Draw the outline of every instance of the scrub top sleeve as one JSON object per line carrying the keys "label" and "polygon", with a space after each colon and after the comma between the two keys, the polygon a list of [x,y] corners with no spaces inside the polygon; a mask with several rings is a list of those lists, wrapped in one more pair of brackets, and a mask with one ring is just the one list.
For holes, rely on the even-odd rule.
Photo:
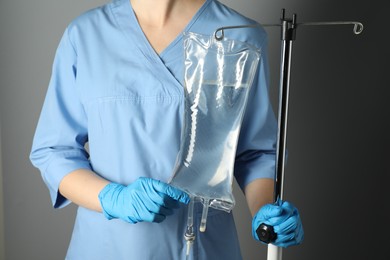
{"label": "scrub top sleeve", "polygon": [[76,87],[77,65],[77,54],[69,38],[69,29],[66,30],[57,49],[52,70],[52,74],[34,137],[30,157],[32,164],[40,170],[43,179],[49,190],[54,208],[63,207],[70,203],[58,191],[59,185],[64,176],[73,171],[79,169],[91,169],[89,161],[89,155],[85,149],[85,145],[87,141],[87,118],[83,107],[79,98],[79,93]]}
{"label": "scrub top sleeve", "polygon": [[275,174],[276,134],[277,136],[277,123],[269,96],[269,77],[268,54],[268,41],[265,35],[261,48],[261,57],[259,63],[258,69],[249,94],[246,109],[241,128],[240,135],[238,142],[235,166],[235,178],[243,191],[245,186],[254,180],[260,178],[274,178]]}

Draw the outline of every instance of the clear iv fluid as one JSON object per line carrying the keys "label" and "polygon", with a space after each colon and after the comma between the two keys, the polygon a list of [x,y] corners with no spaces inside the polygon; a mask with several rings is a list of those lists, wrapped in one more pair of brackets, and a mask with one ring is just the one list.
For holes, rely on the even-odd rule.
{"label": "clear iv fluid", "polygon": [[234,175],[234,165],[238,138],[246,104],[249,90],[257,70],[257,66],[260,59],[260,50],[244,42],[226,39],[217,39],[212,35],[201,35],[190,32],[185,32],[183,39],[185,53],[184,66],[185,95],[184,118],[179,151],[170,184],[188,193],[191,197],[191,201],[188,207],[188,218],[186,231],[184,237],[187,245],[186,256],[188,260],[195,238],[194,225],[194,202],[202,201],[203,209],[199,228],[199,232],[205,232],[209,207],[230,212],[235,204],[232,188]]}
{"label": "clear iv fluid", "polygon": [[233,208],[235,203],[232,193],[233,173],[237,142],[242,118],[249,88],[243,85],[235,86],[224,86],[212,84],[207,84],[203,83],[186,88],[186,101],[184,119],[184,131],[185,135],[182,136],[181,148],[171,185],[179,187],[194,197],[202,199],[203,203],[209,202],[211,207],[221,210],[229,211]]}

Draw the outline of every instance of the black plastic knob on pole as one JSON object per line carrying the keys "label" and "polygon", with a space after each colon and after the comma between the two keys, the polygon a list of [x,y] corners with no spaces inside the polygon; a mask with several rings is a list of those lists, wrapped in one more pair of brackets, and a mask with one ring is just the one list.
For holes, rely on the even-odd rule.
{"label": "black plastic knob on pole", "polygon": [[[285,19],[285,9],[282,9],[281,20],[281,53],[280,76],[279,96],[278,119],[278,130],[277,137],[275,178],[274,197],[274,201],[277,205],[283,198],[283,188],[286,153],[287,127],[290,79],[292,44],[296,37],[296,29],[297,25],[296,20],[296,14],[293,14],[293,19]],[[256,231],[259,239],[265,243],[272,243],[277,238],[277,234],[274,232],[273,227],[262,223]]]}

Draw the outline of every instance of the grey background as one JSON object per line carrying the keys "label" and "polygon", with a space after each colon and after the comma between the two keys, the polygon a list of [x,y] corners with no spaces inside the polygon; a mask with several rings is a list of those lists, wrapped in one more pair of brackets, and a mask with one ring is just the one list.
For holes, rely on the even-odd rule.
{"label": "grey background", "polygon": [[[389,134],[388,79],[389,31],[385,24],[385,1],[319,0],[260,1],[256,0],[229,1],[225,0],[227,4],[246,15],[262,23],[278,23],[281,8],[286,8],[288,17],[294,12],[298,14],[298,22],[321,21],[357,20],[364,23],[366,29],[362,35],[353,35],[351,26],[299,28],[294,44],[288,140],[289,156],[285,182],[285,198],[294,203],[300,210],[305,230],[305,242],[300,246],[286,249],[283,253],[285,260],[359,259],[390,259],[388,231],[388,181]],[[63,259],[72,230],[75,207],[70,206],[60,210],[53,210],[50,205],[49,196],[37,170],[32,167],[28,159],[31,142],[48,83],[54,53],[65,26],[75,17],[86,10],[106,1],[54,0],[1,0],[0,5],[0,102],[1,150],[0,171],[3,181],[0,210],[0,223],[2,218],[1,204],[4,204],[4,231],[0,225],[0,244],[4,243],[6,259]],[[242,194],[235,185],[237,205],[234,211],[245,260],[266,259],[266,248],[252,240],[250,232],[251,219]],[[271,94],[276,108],[279,64],[279,29],[267,29],[270,38]]]}

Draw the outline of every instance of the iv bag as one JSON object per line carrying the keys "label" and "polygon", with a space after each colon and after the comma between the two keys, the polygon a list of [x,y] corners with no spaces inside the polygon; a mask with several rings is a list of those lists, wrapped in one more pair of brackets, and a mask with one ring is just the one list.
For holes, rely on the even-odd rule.
{"label": "iv bag", "polygon": [[237,143],[248,94],[255,74],[260,57],[260,53],[258,49],[243,42],[224,39],[218,40],[213,36],[201,35],[189,32],[184,34],[184,42],[185,64],[184,79],[185,107],[180,149],[177,158],[172,179],[168,182],[173,186],[185,191],[193,198],[202,201],[205,207],[211,207],[229,212],[233,209],[235,202],[232,192],[233,174]]}

